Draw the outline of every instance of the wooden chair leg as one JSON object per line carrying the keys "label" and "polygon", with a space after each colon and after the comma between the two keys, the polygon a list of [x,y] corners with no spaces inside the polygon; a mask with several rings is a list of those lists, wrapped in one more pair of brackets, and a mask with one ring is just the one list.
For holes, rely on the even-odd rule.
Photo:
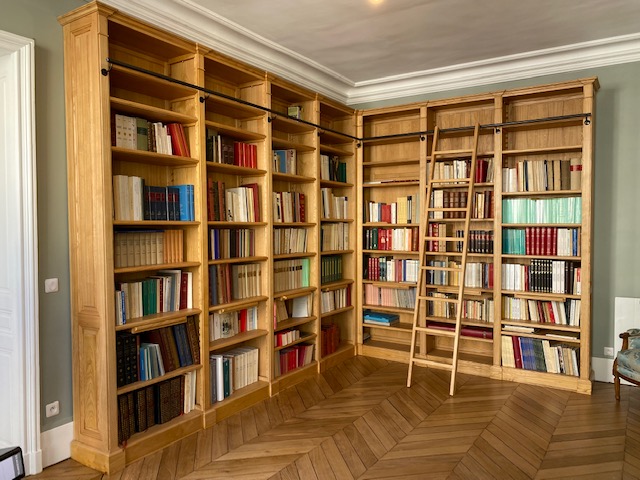
{"label": "wooden chair leg", "polygon": [[616,401],[620,401],[620,380],[619,375],[617,371],[617,365],[614,363],[613,371],[614,379],[615,395]]}

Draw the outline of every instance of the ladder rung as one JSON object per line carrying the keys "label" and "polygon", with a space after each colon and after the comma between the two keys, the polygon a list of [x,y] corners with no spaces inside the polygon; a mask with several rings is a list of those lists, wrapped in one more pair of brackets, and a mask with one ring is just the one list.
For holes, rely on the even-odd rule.
{"label": "ladder rung", "polygon": [[435,302],[450,303],[458,303],[459,300],[456,298],[445,298],[441,297],[425,296],[417,296],[418,300],[431,301]]}
{"label": "ladder rung", "polygon": [[432,159],[434,156],[441,155],[450,155],[467,154],[471,154],[475,152],[475,150],[473,149],[458,149],[456,150],[449,150],[433,151],[432,154]]}
{"label": "ladder rung", "polygon": [[427,366],[449,370],[452,370],[452,364],[449,363],[439,362],[432,360],[424,359],[416,357],[410,360],[415,363],[418,363]]}
{"label": "ladder rung", "polygon": [[420,267],[422,270],[433,271],[444,271],[457,272],[462,271],[462,267],[450,267],[432,266],[424,265]]}
{"label": "ladder rung", "polygon": [[429,334],[430,335],[438,336],[455,337],[456,334],[455,331],[425,327],[416,326],[415,329],[417,331]]}

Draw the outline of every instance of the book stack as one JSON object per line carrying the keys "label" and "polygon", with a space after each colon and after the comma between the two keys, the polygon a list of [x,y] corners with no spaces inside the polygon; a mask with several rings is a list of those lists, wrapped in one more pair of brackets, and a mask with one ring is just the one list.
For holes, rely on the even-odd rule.
{"label": "book stack", "polygon": [[502,264],[502,288],[506,290],[580,295],[581,291],[581,268],[578,262],[560,260],[532,259],[530,265]]}
{"label": "book stack", "polygon": [[365,265],[364,275],[367,280],[378,281],[398,282],[403,283],[417,283],[420,260],[404,259],[399,259],[392,257],[369,257]]}
{"label": "book stack", "polygon": [[252,229],[232,228],[226,229],[218,229],[214,228],[209,230],[210,242],[210,255],[211,259],[221,259],[250,257],[255,255],[255,231]]}
{"label": "book stack", "polygon": [[114,138],[112,138],[113,145],[118,147],[186,157],[190,157],[188,142],[186,138],[183,125],[176,123],[163,124],[159,122],[150,122],[144,118],[134,117],[119,114],[115,114],[112,119],[114,126]]}
{"label": "book stack", "polygon": [[558,198],[508,198],[502,200],[503,223],[526,223],[530,224],[541,223],[580,224],[582,220],[582,197],[560,197]]}
{"label": "book stack", "polygon": [[536,227],[527,227],[518,229],[511,228],[503,230],[503,253],[507,254],[551,256],[580,256],[580,236],[578,228]]}
{"label": "book stack", "polygon": [[220,181],[215,181],[210,176],[207,180],[207,216],[209,221],[250,222],[261,222],[259,187],[256,183],[230,188],[226,188],[225,183]]}
{"label": "book stack", "polygon": [[158,221],[193,221],[195,217],[194,208],[194,194],[193,185],[188,184],[169,186],[150,186],[144,184],[144,180],[140,177],[121,175],[113,175],[113,184],[114,220],[119,221],[137,221],[141,220]]}
{"label": "book stack", "polygon": [[274,329],[277,329],[279,323],[290,318],[307,318],[311,316],[313,311],[313,294],[309,294],[288,299],[276,298],[274,302]]}
{"label": "book stack", "polygon": [[378,287],[372,284],[365,284],[364,289],[365,305],[392,307],[397,308],[412,309],[415,307],[416,295],[416,287],[404,288]]}
{"label": "book stack", "polygon": [[529,192],[575,190],[580,190],[581,184],[582,158],[575,157],[570,159],[556,160],[528,160],[524,159],[516,161],[514,165],[503,168],[503,192]]}
{"label": "book stack", "polygon": [[419,223],[419,208],[417,198],[415,200],[413,196],[405,196],[403,197],[398,197],[396,201],[389,204],[382,202],[377,202],[369,201],[367,207],[367,222],[378,223],[403,224]]}
{"label": "book stack", "polygon": [[301,338],[301,334],[300,330],[296,329],[289,329],[287,330],[279,331],[274,333],[274,347],[281,347],[289,345],[295,342]]}
{"label": "book stack", "polygon": [[322,154],[320,162],[320,178],[323,180],[342,182],[347,182],[347,174],[346,163],[340,161],[339,157]]}
{"label": "book stack", "polygon": [[257,145],[238,141],[228,137],[218,134],[215,130],[207,129],[206,134],[206,161],[216,163],[252,168],[257,168]]}
{"label": "book stack", "polygon": [[256,347],[248,346],[243,346],[225,352],[221,354],[213,354],[209,356],[210,388],[210,398],[212,403],[220,402],[229,397],[236,391],[258,381],[259,365],[259,351]]}
{"label": "book stack", "polygon": [[365,310],[363,313],[363,323],[365,324],[381,326],[391,326],[395,325],[399,323],[399,315],[394,313],[390,313],[378,312],[371,310]]}
{"label": "book stack", "polygon": [[365,230],[364,244],[363,249],[368,250],[401,251],[418,251],[419,243],[418,228],[381,228],[375,227],[366,229]]}
{"label": "book stack", "polygon": [[115,268],[120,268],[183,262],[183,230],[157,230],[155,231],[114,231],[114,260]]}
{"label": "book stack", "polygon": [[343,265],[343,259],[342,255],[329,255],[321,257],[321,276],[320,280],[322,284],[338,281],[342,279]]}
{"label": "book stack", "polygon": [[275,367],[275,376],[277,377],[283,375],[301,367],[312,364],[315,345],[311,344],[298,344],[276,352]]}
{"label": "book stack", "polygon": [[334,223],[330,224],[323,224],[321,227],[321,251],[345,250],[349,249],[349,224],[345,223]]}
{"label": "book stack", "polygon": [[333,353],[337,350],[340,344],[340,330],[337,324],[332,323],[330,324],[323,324],[321,327],[321,346],[322,358]]}
{"label": "book stack", "polygon": [[306,215],[305,198],[305,194],[298,192],[272,192],[273,223],[282,223],[305,222]]}
{"label": "book stack", "polygon": [[209,315],[209,320],[210,340],[213,341],[223,338],[229,338],[243,332],[254,330],[258,329],[258,318],[257,307],[253,307],[229,312],[215,312]]}
{"label": "book stack", "polygon": [[274,255],[297,253],[303,253],[307,252],[308,230],[304,228],[277,228],[273,230],[273,241]]}
{"label": "book stack", "polygon": [[502,346],[502,366],[542,372],[555,373],[579,377],[579,366],[578,362],[579,348],[561,343],[554,339],[543,339],[520,336],[512,336],[503,334],[501,338]]}
{"label": "book stack", "polygon": [[322,209],[321,212],[323,219],[346,219],[349,217],[348,208],[348,196],[335,196],[333,193],[331,188],[321,188]]}
{"label": "book stack", "polygon": [[578,299],[567,299],[564,301],[550,301],[526,299],[503,296],[502,316],[506,319],[563,325],[574,326],[580,326],[580,321],[581,301]]}
{"label": "book stack", "polygon": [[327,313],[351,306],[351,285],[347,285],[346,287],[339,288],[321,292],[321,313]]}
{"label": "book stack", "polygon": [[278,292],[302,288],[309,287],[310,283],[310,259],[306,258],[300,259],[273,261],[274,268],[273,281],[274,287],[274,291]]}
{"label": "book stack", "polygon": [[[488,328],[484,328],[471,326],[461,326],[460,333],[461,336],[476,338],[493,339],[493,330]],[[433,329],[448,331],[452,332],[455,331],[455,326],[454,324],[438,322],[433,322],[429,321],[431,322],[427,322],[427,327]]]}
{"label": "book stack", "polygon": [[282,173],[296,175],[297,171],[297,155],[295,149],[285,149],[281,150],[273,150],[273,173]]}
{"label": "book stack", "polygon": [[[471,218],[478,219],[492,219],[494,216],[494,192],[491,190],[489,191],[474,192],[474,194],[471,212]],[[463,212],[460,212],[463,216]]]}
{"label": "book stack", "polygon": [[260,264],[236,264],[232,265],[226,264],[209,266],[209,291],[210,305],[214,306],[261,295],[261,268]]}

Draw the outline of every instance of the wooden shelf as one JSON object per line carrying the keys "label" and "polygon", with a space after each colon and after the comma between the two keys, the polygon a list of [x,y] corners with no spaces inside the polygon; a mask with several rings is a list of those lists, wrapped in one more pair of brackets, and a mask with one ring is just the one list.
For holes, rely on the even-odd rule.
{"label": "wooden shelf", "polygon": [[321,153],[325,154],[329,154],[336,155],[342,157],[355,155],[353,151],[321,143],[320,148]]}
{"label": "wooden shelf", "polygon": [[163,312],[136,318],[128,319],[126,324],[116,326],[115,331],[131,330],[133,333],[160,328],[185,322],[188,316],[201,314],[201,310],[197,308],[192,308],[169,312]]}
{"label": "wooden shelf", "polygon": [[143,381],[139,381],[117,388],[117,394],[120,395],[153,385],[158,383],[184,374],[202,368],[200,364],[178,368],[163,375],[150,380]]}
{"label": "wooden shelf", "polygon": [[522,298],[538,300],[553,300],[576,299],[580,299],[582,295],[566,294],[554,293],[538,292],[522,291],[506,290],[502,290],[502,295],[509,295],[513,296],[517,298]]}
{"label": "wooden shelf", "polygon": [[298,326],[306,324],[317,320],[317,316],[308,316],[310,317],[291,318],[278,322],[274,327],[274,332],[277,332],[289,329]]}
{"label": "wooden shelf", "polygon": [[330,251],[324,251],[320,252],[321,257],[322,256],[327,255],[333,255],[350,254],[354,253],[354,250],[332,250]]}
{"label": "wooden shelf", "polygon": [[367,182],[363,183],[362,188],[395,188],[397,187],[402,188],[410,186],[419,186],[420,182],[417,180],[412,180],[408,181],[401,181]]}
{"label": "wooden shelf", "polygon": [[312,227],[316,226],[316,223],[306,222],[274,222],[272,226],[273,228],[284,227]]}
{"label": "wooden shelf", "polygon": [[299,258],[307,258],[316,256],[316,252],[299,252],[301,253],[279,254],[274,254],[273,257],[274,260],[292,259]]}
{"label": "wooden shelf", "polygon": [[363,319],[362,325],[367,328],[380,329],[400,332],[407,333],[412,333],[412,325],[407,323],[400,322],[394,325],[383,325],[379,324],[367,323]]}
{"label": "wooden shelf", "polygon": [[501,254],[502,258],[507,259],[544,259],[557,260],[578,261],[582,260],[580,256],[568,256],[536,255],[528,255],[506,254]]}
{"label": "wooden shelf", "polygon": [[258,329],[250,331],[242,332],[231,337],[218,339],[209,342],[209,351],[213,352],[244,343],[250,340],[267,336],[269,332],[265,330]]}
{"label": "wooden shelf", "polygon": [[292,134],[296,134],[307,133],[314,131],[315,127],[302,123],[288,117],[279,115],[273,115],[272,118],[272,126],[273,130],[280,132]]}
{"label": "wooden shelf", "polygon": [[246,263],[251,263],[267,261],[269,257],[263,256],[252,256],[248,257],[237,257],[221,259],[217,259],[209,260],[209,265],[227,264]]}
{"label": "wooden shelf", "polygon": [[205,126],[216,131],[220,134],[228,136],[240,141],[258,142],[265,139],[266,135],[260,133],[256,133],[245,129],[239,128],[221,123],[212,121],[205,121]]}
{"label": "wooden shelf", "polygon": [[176,263],[152,265],[130,267],[114,268],[114,274],[134,273],[141,272],[146,272],[162,270],[179,269],[184,269],[198,267],[201,265],[199,262],[180,262]]}
{"label": "wooden shelf", "polygon": [[291,298],[295,298],[306,294],[311,293],[316,291],[316,287],[310,286],[312,287],[306,287],[284,291],[276,292],[274,294],[274,299],[281,299],[285,300]]}
{"label": "wooden shelf", "polygon": [[272,139],[272,143],[273,149],[293,149],[297,152],[312,152],[316,150],[314,146],[297,142],[292,141],[274,136]]}
{"label": "wooden shelf", "polygon": [[321,314],[321,318],[325,318],[351,311],[354,309],[354,306],[348,306],[346,307],[345,307],[334,310],[327,312],[325,312]]}
{"label": "wooden shelf", "polygon": [[393,313],[410,314],[414,313],[414,308],[403,308],[397,307],[379,306],[373,305],[363,304],[363,310],[372,310],[376,311]]}
{"label": "wooden shelf", "polygon": [[165,123],[170,123],[193,124],[197,122],[197,117],[157,107],[112,96],[110,97],[111,111],[115,113],[119,113],[142,117],[150,121],[157,121]]}
{"label": "wooden shelf", "polygon": [[211,227],[225,228],[234,227],[242,227],[246,228],[255,227],[259,227],[268,225],[268,222],[240,222],[218,221],[207,221],[208,225]]}
{"label": "wooden shelf", "polygon": [[580,333],[580,327],[558,324],[540,322],[536,322],[528,320],[522,320],[502,319],[502,325],[512,325],[530,327],[543,329],[548,330],[553,330],[575,332]]}
{"label": "wooden shelf", "polygon": [[569,146],[550,147],[546,147],[523,149],[507,149],[502,152],[503,156],[528,155],[534,155],[538,154],[542,155],[547,154],[562,153],[577,152],[581,152],[584,146],[580,145],[567,145]]}
{"label": "wooden shelf", "polygon": [[559,196],[563,197],[568,196],[580,196],[582,191],[572,190],[551,190],[549,191],[537,191],[515,192],[503,192],[501,197],[527,197],[527,198],[543,196]]}
{"label": "wooden shelf", "polygon": [[415,251],[409,251],[389,250],[362,250],[362,253],[373,254],[384,255],[388,256],[403,255],[409,255],[414,256],[419,255],[419,252]]}
{"label": "wooden shelf", "polygon": [[112,146],[111,151],[114,160],[121,161],[140,163],[151,165],[181,167],[192,167],[198,165],[198,160],[190,157],[184,157],[176,155],[171,155],[141,150],[135,150],[127,148]]}
{"label": "wooden shelf", "polygon": [[[314,341],[317,337],[317,335],[315,334],[308,334],[286,345],[273,347],[276,353],[282,350],[302,343],[306,343]],[[303,333],[302,331],[301,334]]]}
{"label": "wooden shelf", "polygon": [[225,98],[213,95],[209,95],[206,99],[206,109],[221,115],[237,119],[245,120],[260,117],[266,115],[266,111],[259,108],[244,104]]}
{"label": "wooden shelf", "polygon": [[209,312],[216,312],[223,313],[227,311],[236,311],[241,309],[250,307],[258,304],[260,302],[265,301],[269,298],[265,296],[257,296],[222,304],[213,306],[209,306]]}
{"label": "wooden shelf", "polygon": [[384,161],[366,162],[362,162],[362,167],[365,168],[388,167],[393,167],[413,165],[419,165],[421,160],[417,159],[409,158],[411,159],[403,159]]}
{"label": "wooden shelf", "polygon": [[371,280],[362,280],[362,284],[370,284],[379,287],[384,287],[398,289],[407,289],[414,288],[418,285],[416,283],[408,282],[379,281]]}
{"label": "wooden shelf", "polygon": [[355,221],[352,219],[346,219],[322,218],[320,221],[324,223],[352,223]]}
{"label": "wooden shelf", "polygon": [[290,183],[314,183],[316,178],[301,175],[297,175],[285,173],[272,173],[273,182],[278,181]]}
{"label": "wooden shelf", "polygon": [[143,228],[166,227],[184,227],[199,226],[201,222],[195,221],[174,221],[152,220],[113,220],[113,227],[134,227]]}
{"label": "wooden shelf", "polygon": [[336,181],[320,179],[320,187],[323,188],[350,188],[354,186],[352,183]]}
{"label": "wooden shelf", "polygon": [[112,65],[109,74],[109,78],[111,89],[120,89],[134,92],[161,99],[175,101],[184,99],[188,97],[194,97],[198,92],[195,88],[183,85],[166,80],[144,73],[122,67],[118,65]]}
{"label": "wooden shelf", "polygon": [[351,279],[342,279],[344,280],[340,280],[332,282],[325,283],[320,286],[321,291],[325,292],[338,289],[354,283],[355,282]]}
{"label": "wooden shelf", "polygon": [[207,170],[213,172],[224,174],[236,175],[245,177],[262,176],[266,175],[266,170],[240,166],[232,165],[208,161],[210,162],[206,162]]}

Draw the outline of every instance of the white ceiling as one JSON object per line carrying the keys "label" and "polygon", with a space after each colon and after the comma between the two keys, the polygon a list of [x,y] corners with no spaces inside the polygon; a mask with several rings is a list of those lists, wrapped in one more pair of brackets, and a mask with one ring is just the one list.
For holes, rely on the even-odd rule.
{"label": "white ceiling", "polygon": [[640,60],[640,0],[255,0],[105,0],[121,10],[341,100],[353,103],[488,83],[603,65]]}

